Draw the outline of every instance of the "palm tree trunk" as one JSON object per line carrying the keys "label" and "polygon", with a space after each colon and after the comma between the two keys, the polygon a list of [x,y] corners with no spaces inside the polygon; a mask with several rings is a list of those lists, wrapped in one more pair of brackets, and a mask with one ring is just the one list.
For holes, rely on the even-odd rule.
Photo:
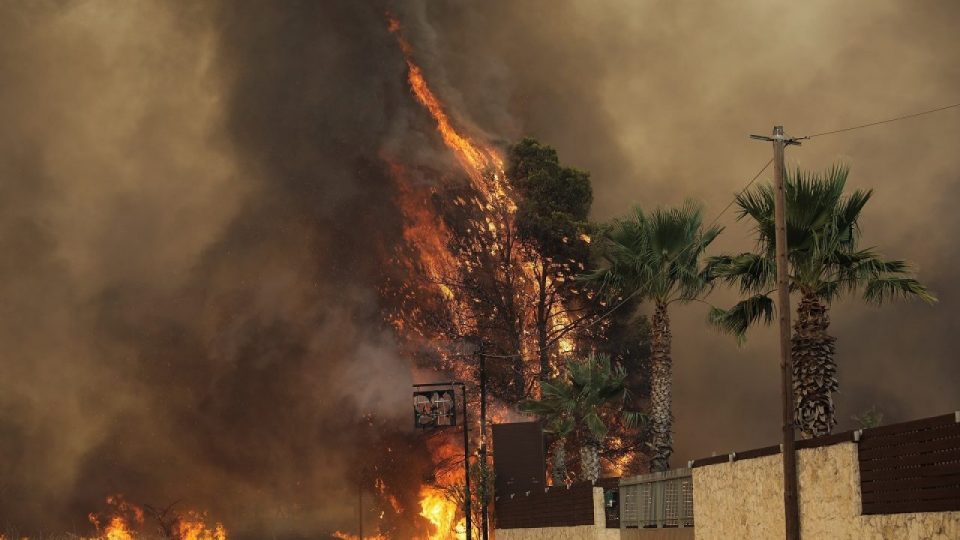
{"label": "palm tree trunk", "polygon": [[666,303],[657,301],[652,321],[651,342],[651,411],[650,415],[653,453],[651,464],[651,471],[663,471],[669,469],[669,460],[673,450],[672,427],[672,379],[671,334]]}
{"label": "palm tree trunk", "polygon": [[551,474],[554,486],[565,485],[567,482],[567,475],[565,438],[558,436],[552,446],[552,469]]}
{"label": "palm tree trunk", "polygon": [[599,457],[599,443],[589,438],[581,448],[581,479],[585,481],[590,481],[595,482],[599,479],[601,471]]}
{"label": "palm tree trunk", "polygon": [[832,393],[838,390],[837,370],[834,358],[835,346],[835,338],[827,333],[829,323],[828,308],[815,293],[804,292],[797,310],[797,317],[792,338],[793,382],[795,409],[795,418],[799,429],[806,438],[830,434],[836,423],[835,410]]}

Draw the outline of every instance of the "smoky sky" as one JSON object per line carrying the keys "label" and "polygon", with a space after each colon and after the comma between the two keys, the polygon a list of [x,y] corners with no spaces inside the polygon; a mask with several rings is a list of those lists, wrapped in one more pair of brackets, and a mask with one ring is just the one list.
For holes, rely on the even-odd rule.
{"label": "smoky sky", "polygon": [[0,524],[28,531],[84,530],[87,512],[100,510],[106,494],[121,493],[134,502],[208,510],[233,532],[255,537],[315,534],[354,522],[355,468],[362,449],[356,427],[369,412],[396,431],[409,386],[410,370],[380,320],[377,292],[378,266],[401,228],[378,153],[411,106],[403,84],[403,60],[386,28],[383,6],[365,3],[222,3],[5,2],[0,9],[0,114],[0,203],[2,375],[0,389]]}
{"label": "smoky sky", "polygon": [[[593,217],[599,221],[624,214],[633,206],[677,205],[687,198],[702,200],[712,220],[772,155],[769,145],[747,139],[750,133],[768,134],[776,123],[795,136],[832,130],[960,102],[960,51],[952,28],[960,9],[954,2],[765,2],[707,3],[586,1],[578,2],[486,2],[468,7],[458,3],[431,4],[425,13],[454,23],[434,26],[435,59],[442,67],[451,94],[483,129],[508,139],[528,133],[556,146],[562,159],[592,172],[595,198]],[[820,170],[840,161],[851,166],[850,187],[876,190],[863,216],[864,245],[915,264],[921,278],[941,299],[934,307],[906,302],[871,308],[854,299],[837,303],[832,312],[841,387],[838,402],[839,430],[856,426],[850,417],[876,405],[890,422],[951,412],[960,406],[960,368],[955,351],[957,286],[952,278],[960,259],[956,238],[960,220],[950,208],[958,194],[960,113],[954,111],[812,140],[788,150],[788,165]],[[674,465],[696,457],[774,443],[779,437],[779,375],[774,327],[756,329],[742,348],[704,325],[706,306],[695,304],[674,308],[674,407],[677,450]],[[727,227],[713,252],[747,250],[754,246],[748,224],[737,223],[731,210],[719,222]],[[719,289],[708,301],[730,306],[736,295]]]}
{"label": "smoky sky", "polygon": [[[960,54],[952,33],[959,7],[947,1],[908,5],[891,1],[705,4],[612,1],[356,2],[118,2],[80,1],[0,2],[0,492],[0,527],[82,529],[88,512],[108,493],[124,492],[133,500],[164,504],[180,499],[222,517],[234,529],[304,536],[344,525],[353,515],[350,469],[357,466],[357,419],[373,412],[401,432],[411,369],[381,322],[378,290],[384,257],[400,239],[401,220],[383,164],[385,154],[442,169],[452,163],[405,87],[403,59],[386,27],[385,12],[396,13],[430,82],[459,126],[500,145],[529,134],[557,147],[562,160],[592,172],[595,220],[609,219],[637,204],[649,207],[697,197],[715,216],[770,156],[769,146],[746,139],[779,123],[796,136],[957,102]],[[866,243],[913,262],[941,301],[935,306],[896,304],[878,309],[841,301],[832,312],[841,376],[840,428],[851,426],[849,416],[875,404],[894,421],[958,409],[960,371],[953,352],[958,294],[952,275],[960,254],[955,244],[959,119],[955,111],[810,141],[788,153],[792,164],[820,169],[840,159],[852,167],[851,185],[876,189],[863,222]],[[705,327],[702,304],[674,310],[676,461],[772,443],[778,436],[778,374],[772,329],[758,329],[743,348]],[[727,214],[717,250],[748,249],[751,231]],[[719,290],[710,301],[729,304],[735,296]]]}

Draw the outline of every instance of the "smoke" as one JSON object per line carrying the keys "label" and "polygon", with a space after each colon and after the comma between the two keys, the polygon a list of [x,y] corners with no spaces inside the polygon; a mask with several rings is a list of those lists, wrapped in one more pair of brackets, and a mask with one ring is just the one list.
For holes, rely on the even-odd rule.
{"label": "smoke", "polygon": [[[431,4],[438,54],[448,85],[459,90],[462,107],[486,130],[509,139],[529,133],[557,147],[562,159],[592,172],[595,197],[593,217],[600,220],[623,214],[633,205],[678,204],[689,196],[703,201],[712,220],[771,156],[770,145],[748,140],[748,133],[768,134],[775,123],[796,136],[859,124],[957,102],[960,52],[951,23],[960,13],[953,1],[930,2],[918,10],[895,2],[746,2],[704,5],[657,1],[565,2],[542,3],[488,2],[468,8],[450,3]],[[878,309],[853,300],[838,302],[833,311],[833,330],[838,337],[840,429],[856,427],[850,417],[876,404],[889,422],[951,412],[960,404],[953,338],[960,327],[951,313],[960,293],[951,275],[960,258],[953,236],[960,223],[948,206],[956,194],[960,113],[954,111],[812,140],[788,151],[788,165],[820,170],[839,160],[852,166],[851,187],[876,189],[863,217],[864,245],[875,245],[886,255],[910,260],[941,301],[934,306],[898,302]],[[694,304],[674,309],[676,466],[696,457],[770,444],[779,439],[779,374],[774,327],[754,330],[743,349],[705,326],[705,305]],[[719,221],[728,228],[716,244],[716,251],[738,251],[752,248],[751,231],[729,211]],[[728,307],[736,298],[730,291],[716,291],[709,301]]]}
{"label": "smoke", "polygon": [[354,522],[357,470],[381,450],[380,441],[366,433],[364,415],[375,414],[383,431],[406,429],[410,370],[382,325],[377,291],[380,262],[399,236],[400,222],[378,152],[389,140],[411,131],[398,126],[410,104],[403,83],[403,61],[385,27],[384,6],[306,2],[281,9],[262,3],[76,2],[4,3],[0,8],[0,112],[4,119],[0,132],[0,343],[4,344],[0,387],[0,526],[17,526],[24,532],[86,530],[86,513],[100,509],[105,495],[121,492],[134,502],[208,510],[239,537],[316,535]]}
{"label": "smoke", "polygon": [[[384,22],[388,8],[399,17],[427,76],[460,124],[504,143],[528,133],[558,147],[562,159],[592,172],[597,220],[624,213],[632,204],[673,204],[693,195],[717,213],[768,158],[770,149],[745,137],[782,122],[791,134],[827,130],[955,101],[960,64],[951,26],[958,6],[945,1],[913,10],[891,1],[679,5],[667,2],[403,2],[309,2],[135,3],[78,0],[0,4],[0,300],[0,522],[31,530],[84,530],[85,516],[110,492],[162,506],[180,498],[251,537],[312,535],[352,522],[355,472],[382,443],[362,430],[364,414],[375,413],[395,444],[416,445],[403,437],[411,369],[382,325],[378,291],[386,258],[399,240],[401,221],[380,155],[400,155],[410,166],[450,167],[452,162],[404,85],[404,62]],[[949,271],[960,259],[952,234],[960,224],[948,204],[957,193],[957,113],[944,114],[811,141],[789,151],[792,161],[818,169],[841,157],[851,165],[853,186],[877,189],[864,223],[867,243],[914,262],[942,301],[935,307],[899,303],[879,310],[844,301],[833,312],[841,373],[840,420],[875,403],[894,421],[957,409],[957,368],[948,340],[960,329],[949,314],[959,295]],[[758,329],[743,349],[705,327],[701,305],[675,310],[677,460],[772,443],[779,430],[776,352],[772,330]],[[750,248],[749,230],[727,214],[720,249]],[[711,301],[728,304],[734,296],[720,292]],[[418,467],[400,468],[412,484]]]}

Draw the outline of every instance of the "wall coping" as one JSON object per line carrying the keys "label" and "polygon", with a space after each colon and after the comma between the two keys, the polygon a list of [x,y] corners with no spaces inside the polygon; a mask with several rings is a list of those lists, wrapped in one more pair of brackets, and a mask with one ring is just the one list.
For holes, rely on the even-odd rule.
{"label": "wall coping", "polygon": [[[899,432],[906,428],[915,427],[919,428],[930,425],[948,424],[952,422],[960,423],[960,410],[952,413],[871,428],[847,431],[815,438],[798,440],[795,444],[796,450],[824,447],[847,442],[859,442],[864,433],[870,436],[880,436],[893,432]],[[753,449],[691,460],[687,465],[689,469],[779,454],[781,453],[781,444]]]}
{"label": "wall coping", "polygon": [[588,481],[576,481],[569,484],[553,485],[545,486],[541,489],[536,489],[502,495],[496,495],[493,501],[498,501],[502,499],[512,500],[516,497],[528,497],[532,494],[537,494],[541,492],[545,494],[553,492],[567,490],[589,486],[596,488],[610,489],[618,486],[620,481],[620,477],[607,477],[601,478],[596,482]]}
{"label": "wall coping", "polygon": [[[692,469],[705,466],[744,460],[780,454],[782,445],[773,445],[748,450],[731,452],[731,453],[696,459],[688,463],[688,467]],[[848,442],[857,442],[863,430],[851,430],[825,436],[808,439],[797,440],[794,447],[798,450],[823,447]]]}

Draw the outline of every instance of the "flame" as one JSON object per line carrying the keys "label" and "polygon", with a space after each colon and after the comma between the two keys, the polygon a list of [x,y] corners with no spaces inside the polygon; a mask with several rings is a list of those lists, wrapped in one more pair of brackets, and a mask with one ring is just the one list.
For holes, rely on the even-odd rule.
{"label": "flame", "polygon": [[[397,200],[404,219],[404,241],[413,253],[413,260],[401,258],[400,262],[428,279],[453,318],[462,315],[467,322],[457,319],[452,320],[453,331],[426,329],[420,323],[429,307],[416,304],[392,317],[392,323],[399,334],[408,335],[412,332],[431,344],[476,333],[476,321],[488,316],[475,307],[481,300],[468,297],[463,289],[449,284],[458,282],[460,271],[480,268],[481,260],[505,258],[519,297],[535,298],[539,259],[511,238],[509,242],[501,241],[512,231],[517,208],[515,193],[507,182],[503,158],[494,147],[458,128],[449,111],[430,87],[421,68],[414,60],[414,52],[397,19],[387,14],[389,30],[396,39],[407,67],[407,80],[412,96],[430,114],[440,138],[467,176],[470,189],[448,198],[469,217],[465,225],[465,238],[453,237],[464,232],[459,223],[447,225],[438,210],[428,203],[441,192],[432,186],[417,185],[408,169],[385,157],[397,189]],[[427,540],[465,537],[465,522],[462,511],[443,488],[462,482],[463,471],[449,471],[439,475],[435,484],[421,486],[419,493],[420,515],[432,524],[434,530]],[[526,362],[536,362],[538,345],[532,332],[526,331],[535,316],[531,313],[521,313],[523,328],[518,352]],[[442,365],[436,366],[464,380],[472,380],[473,373],[468,363],[453,359],[438,345],[434,345]],[[559,302],[552,305],[548,321],[551,332],[569,328],[572,321],[565,307]],[[441,437],[439,446],[430,441],[431,454],[436,465],[449,459],[452,452],[462,452],[462,448]],[[576,345],[576,337],[570,332],[557,341],[556,350],[561,354],[573,353]],[[454,242],[463,240],[482,255],[475,261],[451,247]],[[489,409],[494,421],[506,419],[511,413],[504,403],[491,403]],[[548,287],[570,278],[560,275],[545,277]],[[625,456],[613,466],[617,469],[625,469],[629,460]],[[406,298],[418,297],[417,285],[411,285],[415,290],[402,295]],[[588,243],[592,240],[588,234],[579,234],[579,240]]]}
{"label": "flame", "polygon": [[[470,137],[455,127],[448,112],[428,84],[420,67],[414,60],[412,46],[402,34],[399,21],[388,14],[388,29],[396,38],[407,66],[407,80],[413,97],[429,113],[444,144],[451,152],[469,179],[473,194],[454,198],[455,205],[466,208],[470,205],[480,217],[468,225],[469,233],[485,237],[494,255],[500,247],[496,241],[490,241],[507,230],[517,207],[513,193],[506,183],[503,160],[494,148]],[[426,277],[435,284],[436,289],[448,305],[447,312],[470,314],[476,301],[449,287],[444,282],[456,282],[460,264],[472,264],[457,259],[448,246],[452,234],[435,211],[425,204],[433,193],[423,188],[417,189],[405,168],[387,160],[397,186],[398,202],[405,221],[404,236],[407,245],[413,249]],[[463,471],[449,471],[439,476],[435,485],[422,485],[419,493],[420,515],[430,523],[433,529],[426,540],[446,540],[452,538],[465,538],[466,528],[462,510],[443,488],[463,482]],[[441,463],[462,452],[462,448],[441,437],[440,443],[430,442],[434,462]],[[392,322],[397,330],[409,332],[420,315],[418,307],[394,317]],[[516,256],[527,287],[534,283],[534,265],[528,254],[517,252]],[[443,367],[466,379],[473,377],[468,366],[461,362]],[[456,334],[463,336],[476,331],[469,324],[454,320]],[[491,416],[507,417],[506,407],[495,403],[490,406]],[[532,352],[532,342],[524,342],[524,353]],[[560,348],[567,349],[569,344],[563,343]],[[566,318],[555,322],[566,324]],[[444,351],[439,351],[441,358],[445,358]]]}
{"label": "flame", "polygon": [[[121,494],[106,497],[106,502],[112,509],[110,515],[105,518],[105,526],[100,515],[93,513],[88,515],[89,520],[96,530],[96,536],[89,538],[81,537],[81,540],[132,540],[143,537],[144,521],[144,512],[142,508],[125,500]],[[225,528],[219,521],[209,526],[206,513],[189,510],[182,513],[175,513],[168,524],[173,540],[227,540],[228,536]]]}
{"label": "flame", "polygon": [[217,521],[211,528],[206,523],[206,516],[194,511],[190,511],[184,516],[180,516],[177,523],[177,531],[180,540],[227,540],[227,534],[223,525]]}
{"label": "flame", "polygon": [[450,233],[443,221],[423,203],[433,193],[427,189],[416,190],[412,185],[405,167],[398,163],[390,163],[391,176],[394,180],[398,193],[397,201],[405,219],[403,234],[407,244],[415,248],[419,254],[419,259],[428,278],[435,283],[445,300],[451,301],[455,300],[455,294],[443,280],[456,266],[447,246]]}
{"label": "flame", "polygon": [[426,540],[448,540],[452,538],[461,539],[465,538],[465,518],[456,521],[458,513],[457,505],[446,496],[446,494],[431,486],[423,486],[420,491],[420,504],[421,510],[420,515],[427,519],[433,526],[435,530],[428,536]]}
{"label": "flame", "polygon": [[408,83],[415,98],[429,113],[436,123],[438,131],[445,145],[452,151],[464,170],[473,182],[475,188],[489,200],[494,200],[506,205],[510,212],[517,210],[514,201],[503,181],[504,177],[502,159],[495,150],[472,140],[454,128],[446,111],[425,80],[422,70],[413,60],[413,53],[411,45],[402,34],[399,21],[388,15],[388,28],[396,37],[408,68]]}
{"label": "flame", "polygon": [[98,534],[96,540],[131,540],[135,539],[134,528],[144,523],[144,513],[140,507],[125,500],[122,495],[112,495],[106,497],[106,503],[113,508],[112,514],[108,518],[106,526],[101,529],[100,518],[97,514],[91,512],[88,516],[89,521],[93,524]]}
{"label": "flame", "polygon": [[133,532],[122,517],[118,516],[113,516],[104,531],[103,540],[133,540],[134,536]]}

